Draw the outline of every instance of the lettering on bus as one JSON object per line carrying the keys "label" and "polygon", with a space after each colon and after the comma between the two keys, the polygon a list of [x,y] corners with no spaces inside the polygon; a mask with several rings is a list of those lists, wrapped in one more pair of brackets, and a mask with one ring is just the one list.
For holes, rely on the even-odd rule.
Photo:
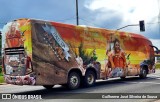
{"label": "lettering on bus", "polygon": [[48,26],[46,23],[44,27],[43,25],[42,27],[46,33],[47,33],[53,36],[55,40],[58,44],[63,50],[63,54],[64,54],[66,60],[69,61],[69,57],[71,57],[71,56],[68,51],[69,51],[69,47],[67,45],[62,39],[57,31],[53,26]]}

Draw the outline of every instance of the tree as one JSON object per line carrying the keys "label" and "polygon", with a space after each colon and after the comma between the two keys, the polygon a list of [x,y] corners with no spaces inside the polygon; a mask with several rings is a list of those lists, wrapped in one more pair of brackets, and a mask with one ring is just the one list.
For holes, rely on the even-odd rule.
{"label": "tree", "polygon": [[1,55],[2,44],[2,34],[0,30],[0,57],[2,54]]}

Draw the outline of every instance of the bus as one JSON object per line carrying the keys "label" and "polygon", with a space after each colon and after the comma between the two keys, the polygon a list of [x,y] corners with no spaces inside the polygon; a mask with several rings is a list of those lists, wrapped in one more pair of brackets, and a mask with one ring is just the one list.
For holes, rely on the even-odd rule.
{"label": "bus", "polygon": [[155,59],[153,46],[151,41],[145,37],[139,34],[130,33],[121,31],[111,30],[101,28],[82,26],[78,26],[49,21],[32,19],[22,18],[24,19],[17,19],[7,23],[3,29],[2,39],[3,53],[3,69],[5,82],[9,84],[20,85],[41,85],[48,89],[52,88],[53,86],[58,84],[67,86],[70,89],[75,89],[82,85],[88,87],[94,85],[96,80],[101,79],[106,80],[110,78],[114,78],[119,77],[123,79],[129,76],[138,76],[141,78],[146,78],[148,74],[155,72]]}

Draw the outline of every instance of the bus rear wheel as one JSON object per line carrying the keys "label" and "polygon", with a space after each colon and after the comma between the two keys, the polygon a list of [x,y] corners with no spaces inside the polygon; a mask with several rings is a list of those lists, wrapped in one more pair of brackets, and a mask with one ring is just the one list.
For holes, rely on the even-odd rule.
{"label": "bus rear wheel", "polygon": [[93,86],[95,83],[95,77],[96,79],[95,74],[93,71],[90,70],[88,71],[87,72],[84,79],[84,85],[87,87]]}
{"label": "bus rear wheel", "polygon": [[75,72],[71,72],[68,77],[68,80],[67,85],[69,89],[77,89],[80,85],[80,75],[79,74]]}

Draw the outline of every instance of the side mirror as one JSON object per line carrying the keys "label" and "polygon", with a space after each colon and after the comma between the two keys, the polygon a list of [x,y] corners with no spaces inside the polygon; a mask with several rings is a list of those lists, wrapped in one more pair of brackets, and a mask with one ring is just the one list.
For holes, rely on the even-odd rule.
{"label": "side mirror", "polygon": [[160,53],[160,50],[155,46],[151,45],[149,46],[156,49],[155,53],[156,51],[156,54]]}

